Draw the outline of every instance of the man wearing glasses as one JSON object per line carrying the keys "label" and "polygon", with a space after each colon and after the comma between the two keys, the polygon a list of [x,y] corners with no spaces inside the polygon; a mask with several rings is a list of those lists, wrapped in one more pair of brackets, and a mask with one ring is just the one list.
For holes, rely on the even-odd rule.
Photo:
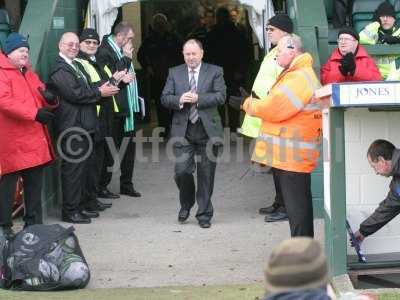
{"label": "man wearing glasses", "polygon": [[[369,45],[382,44],[392,45],[400,43],[400,29],[396,23],[396,13],[393,5],[386,1],[384,1],[376,8],[374,16],[374,21],[366,26],[360,33],[360,43]],[[383,78],[387,80],[392,64],[400,57],[397,55],[376,55],[374,58]]]}
{"label": "man wearing glasses", "polygon": [[262,118],[262,126],[254,148],[251,161],[270,166],[274,175],[278,180],[283,200],[288,214],[291,236],[314,236],[312,199],[311,190],[311,180],[310,173],[315,169],[319,157],[321,122],[321,114],[318,107],[309,104],[315,91],[319,86],[319,81],[313,69],[313,59],[309,53],[304,52],[301,39],[293,34],[282,38],[278,41],[276,60],[283,70],[269,91],[268,95],[260,100],[255,100],[249,97],[244,101],[243,110],[250,115]]}
{"label": "man wearing glasses", "polygon": [[[94,148],[95,156],[90,162],[88,181],[84,188],[84,193],[83,200],[81,204],[84,210],[93,213],[93,217],[98,216],[98,211],[102,211],[111,206],[111,203],[104,203],[97,200],[97,192],[98,178],[102,168],[104,159],[106,143],[105,138],[112,135],[113,108],[116,104],[115,96],[103,98],[96,106],[97,117],[99,121],[99,125],[94,135]],[[98,33],[93,28],[86,28],[81,33],[79,37],[80,43],[80,50],[76,59],[90,84],[95,86],[99,86],[108,81],[111,85],[118,86],[119,82],[129,81],[130,79],[126,69],[118,71],[113,74],[106,65],[103,69],[98,63],[95,56],[97,52],[100,42]]]}
{"label": "man wearing glasses", "polygon": [[[276,58],[277,52],[277,48],[276,46],[282,38],[293,33],[293,23],[287,14],[277,14],[269,19],[266,28],[268,38],[273,48],[266,54],[264,58],[252,88],[252,93],[261,99],[266,98],[270,89],[284,68],[278,65]],[[282,199],[282,195],[277,177],[273,174],[274,183],[276,192],[275,199],[272,205],[260,208],[258,212],[262,215],[265,215],[265,222],[271,222],[284,221],[288,219],[286,209]],[[262,122],[260,118],[254,117],[246,114],[239,133],[253,138],[257,138],[259,134]],[[246,98],[242,97],[241,102]]]}
{"label": "man wearing glasses", "polygon": [[107,82],[97,86],[92,85],[75,60],[79,51],[79,40],[75,33],[67,32],[61,38],[59,44],[59,55],[50,74],[50,84],[56,89],[60,99],[60,104],[56,111],[57,147],[61,160],[61,180],[63,197],[62,210],[62,221],[72,223],[91,223],[91,217],[95,217],[95,213],[84,210],[81,205],[84,198],[84,188],[87,183],[90,167],[90,162],[93,158],[93,139],[98,126],[98,119],[96,113],[96,105],[105,97],[109,97],[118,93],[119,89]]}
{"label": "man wearing glasses", "polygon": [[326,63],[321,69],[320,79],[322,84],[358,81],[379,81],[383,79],[373,59],[368,54],[364,48],[359,43],[359,35],[351,28],[342,28],[338,34],[338,47],[333,52]]}

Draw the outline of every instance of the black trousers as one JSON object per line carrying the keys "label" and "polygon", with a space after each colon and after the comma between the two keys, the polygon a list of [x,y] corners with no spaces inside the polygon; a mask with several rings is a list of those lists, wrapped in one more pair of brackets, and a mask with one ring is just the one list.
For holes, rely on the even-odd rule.
{"label": "black trousers", "polygon": [[171,111],[162,105],[161,100],[161,96],[164,86],[165,86],[166,78],[154,78],[153,76],[151,83],[151,97],[155,100],[156,110],[157,114],[158,126],[164,128],[165,130],[164,136],[168,136],[170,131],[172,119],[172,115]]}
{"label": "black trousers", "polygon": [[61,140],[61,146],[62,154],[60,154],[62,159],[61,166],[61,177],[63,200],[62,209],[64,214],[72,214],[77,212],[85,206],[87,200],[85,197],[85,191],[92,191],[95,187],[95,183],[91,180],[90,167],[95,158],[94,154],[93,137],[89,135],[75,135],[74,137],[66,136]]}
{"label": "black trousers", "polygon": [[[136,151],[135,147],[135,143],[133,139],[135,135],[135,131],[129,132],[124,132],[124,126],[125,118],[117,117],[114,118],[113,131],[113,136],[112,136],[116,149],[119,150],[124,140],[125,140],[124,144],[127,143],[126,152],[121,154],[123,154],[123,159],[120,158],[120,166],[121,170],[120,181],[120,185],[121,189],[128,189],[133,188],[133,178],[135,155]],[[99,188],[102,189],[106,188],[110,184],[112,177],[112,172],[110,171],[114,163],[114,157],[118,153],[111,153],[110,148],[106,143],[105,145],[104,160],[100,177]]]}
{"label": "black trousers", "polygon": [[[196,124],[188,123],[186,138],[189,143],[185,145],[174,146],[174,154],[176,159],[175,166],[175,181],[179,190],[179,194],[180,204],[182,209],[190,210],[193,206],[197,199],[198,209],[196,215],[197,221],[209,221],[213,215],[213,206],[211,201],[211,197],[213,192],[215,172],[216,168],[216,160],[218,153],[218,146],[212,145],[206,146],[209,139],[200,120]],[[197,166],[197,192],[193,174],[196,169]],[[195,157],[195,156],[197,156],[197,163]]]}
{"label": "black trousers", "polygon": [[311,175],[308,173],[292,172],[273,168],[273,172],[278,178],[283,200],[288,214],[291,236],[307,236],[312,237],[314,236],[313,217],[313,212],[311,188]]}
{"label": "black trousers", "polygon": [[347,20],[348,16],[351,16],[351,8],[353,4],[353,0],[334,0],[333,5],[333,14],[332,19],[333,27],[336,28],[341,28],[346,26],[347,24]]}
{"label": "black trousers", "polygon": [[25,225],[42,224],[43,222],[42,212],[41,197],[43,182],[43,174],[44,166],[39,166],[37,167],[31,168],[4,175],[0,180],[0,226],[11,227],[12,225],[12,208],[14,200],[17,180],[20,175],[23,179],[24,195],[25,214],[23,218]]}
{"label": "black trousers", "polygon": [[285,207],[285,204],[283,200],[281,188],[279,178],[276,174],[276,172],[272,172],[273,178],[276,194],[275,199],[273,205],[276,207]]}
{"label": "black trousers", "polygon": [[87,172],[85,172],[85,176],[84,181],[82,197],[80,204],[80,210],[87,209],[92,210],[97,207],[97,197],[99,176],[100,168],[103,164],[103,156],[104,156],[100,149],[101,146],[105,146],[99,142],[94,142],[92,138],[93,144],[93,149],[91,154],[88,158],[87,165]]}

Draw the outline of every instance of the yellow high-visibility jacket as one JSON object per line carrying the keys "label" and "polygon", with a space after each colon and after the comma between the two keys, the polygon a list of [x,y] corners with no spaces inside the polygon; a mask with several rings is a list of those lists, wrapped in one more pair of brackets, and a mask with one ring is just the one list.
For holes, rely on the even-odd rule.
{"label": "yellow high-visibility jacket", "polygon": [[[378,39],[379,37],[380,23],[376,21],[367,25],[359,34],[360,40],[360,44],[372,45],[376,44],[380,44]],[[395,55],[378,55],[373,57],[380,72],[384,80],[387,80],[388,75],[389,75],[392,63],[394,62],[396,58],[400,57]],[[400,28],[393,27],[392,36],[400,36]]]}
{"label": "yellow high-visibility jacket", "polygon": [[[276,61],[277,47],[275,47],[265,56],[261,65],[259,71],[253,84],[252,91],[254,91],[257,96],[264,99],[267,95],[271,87],[275,82],[280,73],[282,72],[283,68],[278,65]],[[242,134],[253,138],[257,138],[259,134],[262,122],[260,118],[254,117],[246,114],[243,121],[242,125],[239,131]]]}

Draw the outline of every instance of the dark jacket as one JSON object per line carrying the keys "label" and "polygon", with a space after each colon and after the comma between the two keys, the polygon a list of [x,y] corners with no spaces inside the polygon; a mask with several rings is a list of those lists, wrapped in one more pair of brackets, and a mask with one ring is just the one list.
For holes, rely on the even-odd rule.
{"label": "dark jacket", "polygon": [[329,300],[331,299],[327,294],[326,290],[321,288],[322,289],[302,290],[298,291],[286,292],[274,294],[268,296],[263,300]]}
{"label": "dark jacket", "polygon": [[163,34],[157,32],[153,32],[146,38],[145,38],[138,51],[137,56],[138,60],[143,68],[152,67],[154,72],[153,78],[163,81],[164,84],[168,74],[168,69],[172,67],[183,63],[182,54],[182,44],[177,35],[167,32]]}
{"label": "dark jacket", "polygon": [[385,225],[400,213],[400,149],[395,149],[392,158],[392,170],[390,175],[392,176],[392,180],[390,183],[390,189],[386,199],[382,201],[372,215],[371,215],[364,221],[360,225],[359,231],[365,236],[369,236],[377,231]]}
{"label": "dark jacket", "polygon": [[[99,122],[98,127],[98,131],[96,135],[96,141],[108,136],[112,136],[113,112],[113,97],[103,97],[99,103],[100,109],[97,109],[98,121]],[[98,87],[108,81],[110,77],[108,75],[100,65],[97,61],[93,61],[87,54],[80,51],[77,57],[86,61],[95,68],[101,80],[97,82],[90,82],[92,86]],[[81,70],[86,74],[86,73],[82,66]],[[91,79],[90,77],[87,73],[87,78]]]}
{"label": "dark jacket", "polygon": [[236,93],[239,86],[244,84],[245,76],[249,67],[251,54],[251,49],[246,38],[238,29],[233,22],[230,21],[225,23],[216,23],[206,35],[204,50],[205,55],[204,60],[209,63],[217,65],[222,67],[224,72],[224,77],[228,90],[228,94]]}
{"label": "dark jacket", "polygon": [[[210,139],[223,137],[223,131],[220,118],[217,107],[225,103],[226,93],[226,86],[224,81],[222,68],[210,64],[202,63],[199,74],[197,85],[198,102],[197,105],[198,113],[207,134]],[[181,95],[189,90],[189,78],[187,65],[185,64],[170,69],[168,77],[162,94],[161,103],[167,108],[173,110],[173,118],[171,132],[171,137],[181,138],[185,137],[189,117],[190,105],[186,104],[181,108],[179,102]]]}
{"label": "dark jacket", "polygon": [[57,93],[60,97],[60,104],[56,111],[56,127],[59,134],[63,131],[72,127],[78,127],[83,129],[90,133],[94,133],[98,127],[98,121],[96,111],[96,105],[101,98],[100,90],[96,87],[91,87],[83,78],[79,77],[76,71],[62,57],[58,56],[54,66],[50,74],[50,81],[57,89]]}
{"label": "dark jacket", "polygon": [[[132,60],[124,55],[120,60],[107,40],[109,35],[104,36],[101,44],[96,54],[96,62],[101,66],[102,70],[106,64],[108,66],[112,73],[126,69],[128,72],[131,65]],[[119,111],[118,116],[129,116],[129,110],[127,96],[127,90],[126,85],[122,81],[119,86],[120,91],[115,97],[116,101]]]}
{"label": "dark jacket", "polygon": [[355,72],[353,76],[345,76],[339,71],[339,67],[341,64],[342,56],[337,47],[331,55],[326,63],[322,66],[320,74],[320,80],[323,85],[331,83],[349,82],[362,81],[381,81],[382,77],[373,59],[369,56],[364,47],[359,44],[358,49],[355,55],[355,60],[356,68]]}

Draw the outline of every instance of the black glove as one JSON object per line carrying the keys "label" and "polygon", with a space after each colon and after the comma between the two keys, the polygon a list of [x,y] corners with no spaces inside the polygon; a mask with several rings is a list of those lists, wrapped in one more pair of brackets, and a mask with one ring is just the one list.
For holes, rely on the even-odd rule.
{"label": "black glove", "polygon": [[44,89],[40,87],[39,86],[38,90],[42,96],[46,101],[48,104],[53,105],[57,104],[58,102],[57,97],[52,90],[53,89],[49,86],[48,85],[46,89]]}
{"label": "black glove", "polygon": [[44,107],[39,109],[38,110],[35,119],[36,121],[41,123],[45,125],[46,124],[50,122],[55,116],[55,114],[54,113],[50,111],[50,108]]}
{"label": "black glove", "polygon": [[339,66],[339,70],[342,74],[344,76],[354,76],[355,71],[356,67],[354,54],[350,52],[344,55],[341,60],[341,64]]}
{"label": "black glove", "polygon": [[384,43],[391,44],[395,44],[400,43],[400,38],[396,36],[393,36],[389,34],[384,34],[382,38],[382,40]]}
{"label": "black glove", "polygon": [[246,98],[250,96],[250,94],[241,86],[239,87],[239,91],[241,95],[241,96]]}
{"label": "black glove", "polygon": [[239,96],[230,96],[228,100],[229,105],[233,108],[237,110],[240,110],[242,105],[244,101],[247,97]]}

